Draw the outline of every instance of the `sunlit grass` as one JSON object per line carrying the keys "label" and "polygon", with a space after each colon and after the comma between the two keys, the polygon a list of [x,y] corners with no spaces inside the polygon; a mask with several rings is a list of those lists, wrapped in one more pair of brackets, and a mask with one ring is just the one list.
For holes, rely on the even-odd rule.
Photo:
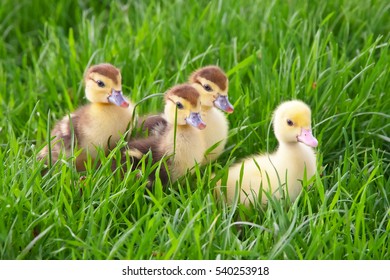
{"label": "sunlit grass", "polygon": [[[0,8],[0,96],[1,115],[0,122],[0,247],[0,259],[389,259],[390,213],[389,168],[390,138],[390,50],[390,24],[385,15],[389,14],[390,5],[385,1],[283,1],[259,0],[250,2],[234,1],[133,1],[129,4],[107,1],[92,3],[81,1],[64,1],[56,3],[24,0],[19,2],[5,1]],[[136,109],[139,114],[162,111],[163,98],[159,95],[143,100],[146,96],[164,92],[176,83],[185,82],[189,74],[198,67],[216,63],[226,70],[230,80],[229,93],[236,112],[228,116],[231,129],[225,153],[215,163],[199,168],[175,184],[164,186],[157,182],[151,192],[147,187],[147,179],[138,177],[138,171],[128,172],[122,177],[119,171],[111,172],[111,159],[118,157],[118,149],[102,160],[102,166],[97,169],[91,164],[85,173],[79,173],[74,170],[71,160],[58,162],[45,175],[41,175],[42,163],[36,161],[37,152],[46,144],[48,133],[54,122],[86,102],[82,82],[83,74],[88,65],[105,61],[112,63],[122,70],[124,92],[135,102],[140,102]],[[314,132],[319,141],[318,154],[318,172],[310,187],[306,184],[297,202],[272,200],[267,207],[246,209],[237,203],[230,206],[214,198],[215,174],[220,178],[235,161],[255,153],[274,150],[277,144],[270,125],[272,111],[282,101],[294,98],[301,99],[312,107]],[[152,172],[151,167],[144,166],[143,173]]]}

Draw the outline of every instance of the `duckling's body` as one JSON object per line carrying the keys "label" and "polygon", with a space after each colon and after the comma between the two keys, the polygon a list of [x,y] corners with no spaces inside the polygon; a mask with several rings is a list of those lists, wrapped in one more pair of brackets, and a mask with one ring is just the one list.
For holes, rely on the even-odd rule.
{"label": "duckling's body", "polygon": [[[54,138],[51,143],[51,153],[52,161],[56,162],[61,153],[68,157],[72,154],[72,147],[76,147],[82,149],[81,153],[76,159],[76,166],[77,170],[85,170],[84,164],[87,159],[87,153],[94,159],[97,157],[97,149],[100,148],[107,152],[109,147],[114,145],[126,131],[132,119],[134,106],[124,99],[121,90],[121,78],[120,71],[110,64],[100,64],[91,67],[87,72],[85,77],[86,91],[86,96],[92,103],[86,105],[80,108],[68,116],[66,116],[56,124],[51,133]],[[50,149],[47,145],[39,154],[39,158],[47,158]],[[76,141],[72,144],[73,139]]]}
{"label": "duckling's body", "polygon": [[[205,148],[204,141],[199,130],[204,128],[205,124],[200,117],[200,101],[199,94],[195,88],[187,84],[183,84],[174,87],[167,92],[165,97],[166,103],[164,113],[161,117],[164,119],[166,124],[163,130],[146,138],[136,139],[129,142],[126,153],[132,158],[134,168],[145,153],[151,152],[153,164],[159,161],[164,157],[167,157],[168,171],[162,165],[159,176],[163,184],[167,183],[170,176],[171,181],[175,181],[198,163],[202,161]],[[154,180],[154,175],[149,179]]]}
{"label": "duckling's body", "polygon": [[223,152],[226,145],[229,128],[229,124],[225,114],[221,111],[213,107],[208,107],[202,106],[202,118],[207,125],[207,126],[201,133],[205,143],[206,147],[206,152],[203,159],[202,163],[205,164],[209,162],[217,159]]}
{"label": "duckling's body", "polygon": [[167,133],[165,137],[162,139],[161,148],[166,151],[166,155],[173,155],[170,163],[170,176],[172,181],[176,181],[180,177],[182,176],[189,170],[197,163],[201,163],[203,159],[203,155],[205,150],[205,146],[199,129],[191,126],[178,126],[176,133],[176,139],[173,132],[173,127],[170,128],[170,133]]}
{"label": "duckling's body", "polygon": [[[133,107],[129,105],[129,108],[121,108],[114,105],[102,104],[95,103],[97,104],[91,104],[84,108],[84,112],[82,114],[83,119],[89,120],[88,125],[82,125],[82,137],[78,137],[78,143],[79,147],[85,148],[94,159],[97,155],[96,147],[102,147],[106,152],[109,148],[109,144],[112,147],[119,141],[121,136],[125,133],[129,126],[132,117]],[[83,123],[87,124],[87,122]]]}
{"label": "duckling's body", "polygon": [[[311,113],[309,107],[301,101],[296,100],[283,103],[276,110],[274,116],[274,126],[275,134],[279,142],[279,146],[276,152],[272,154],[265,154],[252,157],[246,159],[240,163],[236,164],[229,169],[228,178],[226,184],[226,189],[227,201],[232,204],[238,187],[240,198],[240,202],[246,205],[253,203],[261,196],[261,201],[264,205],[268,199],[264,191],[279,199],[283,195],[288,195],[293,202],[296,199],[302,189],[302,185],[301,181],[305,178],[309,179],[315,174],[316,168],[316,157],[314,151],[311,147],[316,147],[318,143],[311,133]],[[218,181],[218,186],[222,183]]]}
{"label": "duckling's body", "polygon": [[222,153],[226,144],[229,128],[229,124],[225,114],[221,111],[232,113],[234,109],[228,99],[228,80],[222,69],[216,66],[207,66],[197,70],[190,75],[189,82],[201,93],[202,114],[202,118],[208,126],[201,132],[205,142],[207,151],[204,157],[203,163],[207,163],[218,158]]}

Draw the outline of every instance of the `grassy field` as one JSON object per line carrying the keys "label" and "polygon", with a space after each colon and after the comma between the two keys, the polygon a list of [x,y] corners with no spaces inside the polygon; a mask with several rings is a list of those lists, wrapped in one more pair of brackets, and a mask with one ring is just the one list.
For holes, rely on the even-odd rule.
{"label": "grassy field", "polygon": [[[0,8],[0,162],[0,259],[390,259],[390,20],[390,3],[385,0],[300,1],[296,0],[212,1],[124,1],[59,1],[55,6],[53,1],[4,0]],[[136,178],[136,172],[128,172],[124,178],[110,170],[110,162],[115,153],[104,159],[100,169],[91,168],[83,173],[76,172],[71,161],[57,163],[45,176],[41,176],[42,164],[36,161],[36,156],[45,144],[50,129],[54,122],[86,102],[82,82],[83,72],[89,64],[109,62],[122,69],[124,92],[136,103],[148,95],[163,92],[174,84],[184,82],[192,71],[201,66],[217,64],[227,71],[230,81],[230,99],[237,110],[228,116],[231,128],[226,151],[217,162],[195,170],[195,174],[165,188],[157,184],[152,192],[147,190],[145,180]],[[212,197],[215,183],[211,176],[214,172],[221,177],[233,162],[252,154],[275,149],[277,143],[270,128],[271,113],[280,102],[294,98],[301,99],[311,106],[313,113],[314,133],[318,140],[318,171],[310,189],[306,186],[296,203],[272,200],[264,209],[257,207],[248,210],[239,205],[228,206]],[[162,97],[154,97],[138,104],[138,114],[162,110]]]}

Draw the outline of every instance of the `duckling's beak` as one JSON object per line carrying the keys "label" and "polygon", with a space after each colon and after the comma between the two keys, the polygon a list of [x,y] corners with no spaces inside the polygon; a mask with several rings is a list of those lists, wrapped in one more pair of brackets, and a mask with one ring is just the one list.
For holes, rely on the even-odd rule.
{"label": "duckling's beak", "polygon": [[297,140],[311,147],[317,147],[318,143],[318,140],[312,135],[312,131],[310,129],[306,129],[302,128],[301,133],[301,134],[297,136]]}
{"label": "duckling's beak", "polygon": [[117,91],[113,89],[111,93],[108,97],[108,101],[113,104],[118,106],[126,108],[129,107],[129,103],[125,98],[123,95],[122,91]]}
{"label": "duckling's beak", "polygon": [[207,126],[201,118],[200,113],[191,112],[189,117],[187,118],[186,119],[187,124],[191,125],[197,128],[202,130],[203,129]]}
{"label": "duckling's beak", "polygon": [[217,99],[214,101],[214,105],[218,108],[228,113],[232,113],[234,110],[234,109],[233,105],[229,102],[228,97],[229,96],[223,95],[218,95]]}

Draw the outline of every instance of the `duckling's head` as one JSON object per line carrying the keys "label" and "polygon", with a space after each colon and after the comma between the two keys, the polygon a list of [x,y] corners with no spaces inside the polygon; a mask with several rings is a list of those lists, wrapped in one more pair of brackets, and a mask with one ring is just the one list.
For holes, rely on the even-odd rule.
{"label": "duckling's head", "polygon": [[311,124],[311,111],[309,107],[304,102],[297,100],[283,102],[274,112],[273,121],[275,135],[279,142],[292,143],[302,142],[307,145],[313,147],[317,147],[318,143],[317,139],[312,135]]}
{"label": "duckling's head", "polygon": [[206,125],[201,118],[200,113],[201,109],[200,96],[199,92],[192,86],[189,84],[184,84],[175,86],[166,92],[165,97],[165,101],[166,103],[164,111],[166,117],[168,122],[181,126],[186,125],[191,125],[200,129],[204,129]]}
{"label": "duckling's head", "polygon": [[207,66],[197,70],[190,75],[189,82],[201,93],[201,102],[202,106],[207,107],[212,107],[214,106],[226,112],[231,113],[234,111],[234,108],[228,99],[228,79],[222,69],[216,66]]}
{"label": "duckling's head", "polygon": [[89,68],[86,73],[84,78],[86,87],[86,95],[87,99],[93,103],[110,103],[114,104],[118,106],[127,108],[129,106],[129,102],[125,98],[122,92],[121,75],[120,70],[116,68],[112,65],[107,63],[103,63],[101,64],[95,65]]}

